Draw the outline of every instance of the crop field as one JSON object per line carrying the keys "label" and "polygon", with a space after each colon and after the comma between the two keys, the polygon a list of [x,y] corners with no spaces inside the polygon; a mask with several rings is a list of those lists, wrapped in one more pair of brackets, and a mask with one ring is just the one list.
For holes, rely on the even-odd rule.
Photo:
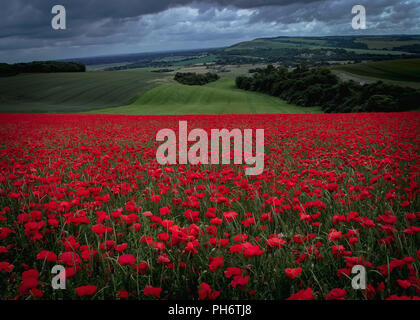
{"label": "crop field", "polygon": [[[257,39],[250,41],[241,42],[223,50],[229,53],[233,51],[238,52],[242,51],[248,53],[253,51],[264,50],[270,48],[271,50],[289,48],[293,48],[317,50],[322,49],[335,49],[339,48],[351,52],[358,54],[392,55],[409,55],[410,53],[400,50],[388,50],[388,47],[369,47],[364,49],[347,47],[339,47],[329,44],[327,40],[317,40],[301,38],[283,38],[269,38]],[[402,41],[400,45],[406,44],[407,45],[412,44],[412,42]],[[398,48],[398,44],[394,47]]]}
{"label": "crop field", "polygon": [[414,40],[405,40],[385,39],[358,39],[360,40],[356,40],[356,42],[365,43],[368,47],[370,49],[380,49],[378,50],[386,49],[390,50],[394,48],[397,48],[403,46],[416,45],[420,45],[420,39]]}
{"label": "crop field", "polygon": [[[420,113],[341,114],[158,116],[1,114],[0,123],[0,299],[170,299],[202,300],[226,299],[261,300],[420,299],[420,238],[419,165]],[[244,165],[159,165],[156,159],[156,132],[168,127],[177,132],[179,120],[188,121],[188,129],[201,128],[209,132],[212,128],[265,129],[264,172],[256,176],[244,176]],[[352,285],[352,269],[356,264],[366,269],[366,289],[356,291]],[[53,268],[56,264],[65,267],[64,289],[52,290]],[[143,98],[157,103],[158,99],[150,94]],[[163,86],[162,90],[177,91],[177,87]],[[221,90],[215,82],[212,91]]]}
{"label": "crop field", "polygon": [[288,104],[280,99],[259,93],[252,92],[248,92],[235,88],[234,77],[225,77],[215,82],[202,86],[192,86],[184,85],[174,82],[161,85],[143,94],[131,105],[114,108],[101,109],[90,111],[89,113],[123,114],[144,115],[155,115],[164,114],[168,115],[183,114],[237,114],[292,113],[298,113],[321,112],[319,108],[308,108],[300,107]]}
{"label": "crop field", "polygon": [[32,74],[23,74],[12,77],[0,77],[0,112],[15,112],[24,113],[28,112],[49,113],[67,113],[80,112],[100,108],[125,105],[133,102],[138,95],[152,88],[160,83],[162,75],[145,71],[125,72],[113,72],[99,71],[97,72],[74,73]]}
{"label": "crop field", "polygon": [[420,83],[420,59],[399,59],[395,60],[392,60],[373,62],[345,65],[334,67],[335,70],[339,70],[351,73],[357,75],[388,80],[397,81],[413,82]]}

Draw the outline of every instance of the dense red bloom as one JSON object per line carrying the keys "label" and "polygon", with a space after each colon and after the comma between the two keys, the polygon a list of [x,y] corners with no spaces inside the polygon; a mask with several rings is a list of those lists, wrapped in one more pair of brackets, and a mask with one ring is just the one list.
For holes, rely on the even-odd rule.
{"label": "dense red bloom", "polygon": [[7,227],[1,227],[0,230],[0,241],[4,240],[9,234],[13,233],[15,232],[11,229]]}
{"label": "dense red bloom", "polygon": [[[369,299],[418,299],[420,284],[417,265],[420,258],[418,239],[420,214],[418,210],[420,113],[353,114],[180,116],[151,116],[4,114],[0,117],[0,275],[7,289],[0,291],[0,299],[51,298],[52,291],[46,287],[51,277],[48,269],[55,264],[63,265],[73,288],[94,285],[104,287],[95,297],[124,299],[141,295],[156,297],[163,295],[162,288],[144,287],[146,283],[164,287],[168,299],[216,299],[223,289],[224,298],[281,299],[346,299],[352,267],[362,265],[381,274],[370,279],[363,296]],[[180,118],[188,121],[189,128],[201,128],[209,134],[213,128],[265,129],[264,172],[257,176],[245,176],[245,165],[160,165],[156,160],[156,133],[163,128],[177,129]],[[119,281],[129,274],[136,276],[143,285],[141,289]],[[259,286],[277,274],[272,267],[286,273],[278,277],[278,286]],[[70,290],[62,290],[64,299],[79,297]],[[321,291],[311,291],[315,276]],[[200,279],[195,288],[188,285],[188,279]],[[145,261],[135,261],[137,252]],[[279,286],[290,290],[278,290]]]}
{"label": "dense red bloom", "polygon": [[76,288],[76,294],[80,297],[86,296],[90,296],[95,294],[97,290],[97,286],[93,285],[87,285],[85,286],[81,286]]}
{"label": "dense red bloom", "polygon": [[327,299],[330,300],[344,300],[347,294],[346,290],[338,288],[334,288],[336,289],[332,289],[328,295]]}
{"label": "dense red bloom", "polygon": [[242,244],[243,252],[244,257],[250,258],[254,256],[258,256],[263,254],[263,252],[258,245],[252,245],[252,244],[248,242]]}
{"label": "dense red bloom", "polygon": [[249,281],[249,276],[235,275],[234,275],[232,280],[231,282],[231,286],[235,288],[235,287],[240,286],[238,287],[242,290],[244,290],[247,285]]}
{"label": "dense red bloom", "polygon": [[267,246],[271,248],[281,248],[286,242],[285,240],[274,237],[267,240]]}
{"label": "dense red bloom", "polygon": [[223,213],[223,218],[226,222],[230,222],[234,220],[238,215],[239,214],[233,211],[230,211],[228,212]]}
{"label": "dense red bloom", "polygon": [[198,291],[200,300],[205,300],[211,293],[211,288],[207,283],[203,282],[203,284],[202,282]]}
{"label": "dense red bloom", "polygon": [[45,260],[51,262],[56,262],[57,260],[57,255],[54,253],[50,251],[42,250],[44,251],[39,252],[36,257],[37,260]]}
{"label": "dense red bloom", "polygon": [[207,283],[203,282],[202,282],[198,291],[200,300],[204,300],[208,298],[210,300],[214,300],[218,298],[221,292],[219,291],[212,291],[210,286]]}
{"label": "dense red bloom", "polygon": [[291,268],[286,268],[285,270],[286,274],[290,279],[294,279],[299,276],[302,272],[302,268],[300,267],[296,268],[293,269]]}
{"label": "dense red bloom", "polygon": [[128,299],[129,297],[129,292],[127,291],[122,290],[118,290],[118,297],[121,299]]}
{"label": "dense red bloom", "polygon": [[227,268],[224,272],[224,273],[227,278],[231,278],[233,276],[237,275],[241,275],[242,273],[242,269],[235,267],[231,267]]}
{"label": "dense red bloom", "polygon": [[406,289],[410,287],[411,287],[411,282],[407,280],[397,280],[398,284],[404,289]]}
{"label": "dense red bloom", "polygon": [[330,241],[336,241],[340,239],[342,235],[340,231],[337,231],[333,229],[332,228],[329,232],[329,236],[328,237]]}
{"label": "dense red bloom", "polygon": [[312,289],[310,288],[306,289],[303,289],[292,295],[288,298],[285,300],[313,300],[314,298],[313,294],[312,293]]}
{"label": "dense red bloom", "polygon": [[223,267],[224,262],[224,258],[222,257],[210,257],[209,266],[209,270],[213,272],[217,270],[219,268]]}
{"label": "dense red bloom", "polygon": [[0,262],[0,271],[5,271],[9,273],[13,271],[14,267],[15,266],[7,262]]}
{"label": "dense red bloom", "polygon": [[35,288],[31,288],[29,291],[30,294],[35,298],[42,298],[43,296],[43,291],[39,290],[41,289]]}
{"label": "dense red bloom", "polygon": [[145,274],[147,271],[149,267],[148,263],[144,262],[139,263],[136,267],[135,265],[134,268],[141,274]]}
{"label": "dense red bloom", "polygon": [[127,254],[120,256],[118,259],[119,264],[123,266],[124,265],[130,265],[130,266],[134,264],[135,262],[135,257],[133,255],[129,254]]}
{"label": "dense red bloom", "polygon": [[65,252],[61,254],[59,258],[59,262],[67,266],[79,265],[81,263],[81,259],[79,255],[77,253],[73,252]]}
{"label": "dense red bloom", "polygon": [[170,214],[170,210],[169,207],[164,207],[160,208],[160,214],[162,215],[166,215]]}
{"label": "dense red bloom", "polygon": [[143,291],[143,294],[147,296],[149,296],[147,295],[153,296],[157,298],[161,298],[160,297],[162,290],[162,288],[149,286],[146,286]]}
{"label": "dense red bloom", "polygon": [[22,282],[19,287],[19,291],[20,295],[23,295],[28,294],[29,290],[37,287],[39,283],[38,278],[39,272],[35,269],[29,269],[31,270],[24,271],[22,274]]}

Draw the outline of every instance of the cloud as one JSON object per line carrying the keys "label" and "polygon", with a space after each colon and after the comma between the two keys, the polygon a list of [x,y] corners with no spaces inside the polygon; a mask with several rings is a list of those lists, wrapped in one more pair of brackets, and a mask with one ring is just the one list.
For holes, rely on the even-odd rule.
{"label": "cloud", "polygon": [[[318,35],[351,34],[356,32],[350,28],[352,3],[347,0],[331,0],[327,1],[311,0],[199,0],[178,0],[172,1],[150,0],[60,0],[67,10],[67,29],[58,31],[51,29],[51,8],[58,2],[55,0],[8,0],[2,7],[0,14],[0,61],[8,61],[65,58],[133,52],[224,46],[240,41],[261,37],[284,35]],[[418,0],[362,0],[357,3],[365,5],[367,12],[367,29],[364,34],[420,33],[420,14]]]}

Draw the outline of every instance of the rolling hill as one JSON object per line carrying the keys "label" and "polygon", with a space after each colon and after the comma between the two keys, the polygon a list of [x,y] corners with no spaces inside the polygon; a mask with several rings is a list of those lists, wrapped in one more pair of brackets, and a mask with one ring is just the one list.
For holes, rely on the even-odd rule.
{"label": "rolling hill", "polygon": [[320,112],[319,108],[306,108],[290,105],[280,99],[263,94],[254,92],[249,92],[238,89],[235,86],[233,77],[226,77],[204,86],[192,86],[182,85],[175,82],[167,83],[150,90],[139,97],[135,102],[130,105],[114,108],[109,108],[90,111],[89,113],[124,114],[160,115],[164,114],[168,115],[179,114],[241,114],[274,113],[299,113]]}
{"label": "rolling hill", "polygon": [[164,76],[158,74],[144,71],[122,72],[113,72],[60,73],[42,74],[21,74],[16,76],[0,78],[0,112],[13,112],[66,113],[81,112],[99,108],[119,106],[131,103],[142,93],[158,85]]}
{"label": "rolling hill", "polygon": [[364,82],[368,83],[380,80],[402,86],[407,86],[415,88],[420,88],[420,59],[398,59],[394,60],[387,60],[375,62],[369,62],[336,66],[331,69],[344,80],[354,80],[360,82]]}
{"label": "rolling hill", "polygon": [[420,36],[370,36],[358,37],[348,36],[342,37],[328,36],[326,37],[286,37],[260,38],[239,43],[224,49],[225,52],[232,52],[256,50],[273,50],[286,48],[315,49],[335,49],[339,48],[362,54],[387,55],[393,55],[408,54],[416,52],[415,47],[420,45]]}

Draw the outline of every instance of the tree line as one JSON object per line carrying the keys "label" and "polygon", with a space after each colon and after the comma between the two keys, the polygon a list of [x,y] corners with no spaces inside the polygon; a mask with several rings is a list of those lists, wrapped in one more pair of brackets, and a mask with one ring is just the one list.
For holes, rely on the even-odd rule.
{"label": "tree line", "polygon": [[46,61],[35,61],[28,63],[20,63],[14,64],[0,63],[0,76],[11,76],[16,75],[22,73],[47,73],[70,72],[86,72],[86,65],[82,63],[70,62]]}
{"label": "tree line", "polygon": [[217,74],[208,72],[209,73],[204,74],[190,73],[182,73],[178,72],[173,79],[182,84],[189,85],[204,85],[211,82],[216,81],[220,78]]}
{"label": "tree line", "polygon": [[362,85],[354,81],[342,81],[327,68],[310,68],[301,64],[290,71],[283,67],[276,67],[269,65],[263,72],[255,73],[252,77],[240,76],[236,78],[236,86],[241,89],[261,92],[278,97],[292,104],[307,107],[317,106],[322,108],[323,112],[332,113],[363,112],[394,112],[411,110],[420,106],[420,91],[412,88],[393,85],[379,81],[374,83]]}

